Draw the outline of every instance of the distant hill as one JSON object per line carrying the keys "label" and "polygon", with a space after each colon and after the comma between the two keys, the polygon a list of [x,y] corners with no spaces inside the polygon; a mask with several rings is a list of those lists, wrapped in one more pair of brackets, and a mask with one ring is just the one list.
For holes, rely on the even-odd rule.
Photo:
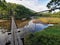
{"label": "distant hill", "polygon": [[14,15],[16,19],[29,18],[31,18],[29,17],[33,15],[35,11],[31,10],[27,8],[22,5],[17,4],[13,3],[8,3],[4,2],[6,3],[2,2],[1,1],[0,10],[0,19],[10,19],[10,16],[13,15]]}

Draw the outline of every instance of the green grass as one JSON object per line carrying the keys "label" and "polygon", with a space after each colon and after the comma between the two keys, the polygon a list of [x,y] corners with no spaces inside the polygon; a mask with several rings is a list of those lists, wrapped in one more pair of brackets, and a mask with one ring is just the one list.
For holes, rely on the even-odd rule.
{"label": "green grass", "polygon": [[43,33],[55,35],[60,35],[60,24],[57,24],[52,27],[49,27],[40,32],[41,33]]}
{"label": "green grass", "polygon": [[33,34],[29,34],[29,35],[25,37],[25,45],[60,45],[60,24],[56,24],[52,27],[49,27],[39,32],[37,32]]}

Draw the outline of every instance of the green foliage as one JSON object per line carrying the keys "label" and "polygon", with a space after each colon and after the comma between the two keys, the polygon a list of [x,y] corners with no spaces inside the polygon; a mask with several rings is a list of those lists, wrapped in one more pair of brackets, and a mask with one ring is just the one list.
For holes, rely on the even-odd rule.
{"label": "green foliage", "polygon": [[54,11],[56,9],[60,9],[60,0],[51,0],[47,5],[48,8]]}
{"label": "green foliage", "polygon": [[60,24],[59,24],[57,25],[56,25],[52,27],[50,27],[46,29],[39,32],[37,32],[33,34],[32,33],[26,36],[24,42],[25,40],[25,45],[60,45]]}
{"label": "green foliage", "polygon": [[[21,5],[13,3],[7,3],[3,0],[4,1],[0,1],[1,2],[0,5],[1,3],[0,8],[0,15],[1,17],[0,18],[3,19],[3,18],[6,19],[4,18],[8,19],[8,17],[9,17],[13,15],[14,15],[16,19],[29,18],[30,18],[31,15],[33,15],[34,11],[31,10]],[[8,15],[10,16],[7,16]]]}
{"label": "green foliage", "polygon": [[60,11],[59,12],[49,13],[51,12],[40,13],[40,12],[33,14],[41,17],[56,17],[60,18]]}
{"label": "green foliage", "polygon": [[[17,18],[21,17],[20,18],[20,19],[23,18],[27,18],[31,17],[32,14],[33,16],[33,12],[27,8],[21,5],[17,5],[17,9],[15,10],[17,14],[16,17]],[[17,15],[18,15],[18,16],[17,17]]]}
{"label": "green foliage", "polygon": [[34,15],[44,17],[50,17],[52,14],[48,12],[44,13],[37,12],[39,13],[35,13]]}

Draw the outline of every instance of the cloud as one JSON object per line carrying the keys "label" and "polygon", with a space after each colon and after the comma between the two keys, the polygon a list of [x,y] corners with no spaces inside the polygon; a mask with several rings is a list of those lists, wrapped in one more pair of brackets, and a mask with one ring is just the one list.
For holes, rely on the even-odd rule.
{"label": "cloud", "polygon": [[40,3],[37,3],[41,0],[21,0],[23,1],[19,0],[7,0],[5,1],[10,2],[20,4],[24,5],[24,6],[37,12],[45,10],[47,10],[47,9],[46,5],[42,5],[42,3],[40,6]]}

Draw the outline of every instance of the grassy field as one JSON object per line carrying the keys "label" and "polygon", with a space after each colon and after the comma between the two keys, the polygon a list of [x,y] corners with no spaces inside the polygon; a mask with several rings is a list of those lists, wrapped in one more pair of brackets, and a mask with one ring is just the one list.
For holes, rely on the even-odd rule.
{"label": "grassy field", "polygon": [[[5,29],[10,29],[11,24],[11,20],[0,20],[0,27],[1,27]],[[23,27],[27,24],[28,24],[29,20],[22,21],[18,20],[14,21],[16,22],[18,28]]]}
{"label": "grassy field", "polygon": [[60,23],[60,19],[59,21],[60,18],[50,17],[41,17],[35,20],[37,21],[35,21],[36,23],[41,22],[47,24],[56,24]]}
{"label": "grassy field", "polygon": [[[49,23],[58,24],[60,23],[60,19],[59,21],[60,18],[56,18],[48,17],[41,17],[37,19],[36,18],[35,22],[41,22],[47,24]],[[11,24],[11,21],[9,20],[0,20],[0,27],[6,28],[10,28]],[[26,20],[22,21],[20,20],[16,20],[16,23],[18,28],[23,27],[28,24],[28,22],[31,20]]]}

